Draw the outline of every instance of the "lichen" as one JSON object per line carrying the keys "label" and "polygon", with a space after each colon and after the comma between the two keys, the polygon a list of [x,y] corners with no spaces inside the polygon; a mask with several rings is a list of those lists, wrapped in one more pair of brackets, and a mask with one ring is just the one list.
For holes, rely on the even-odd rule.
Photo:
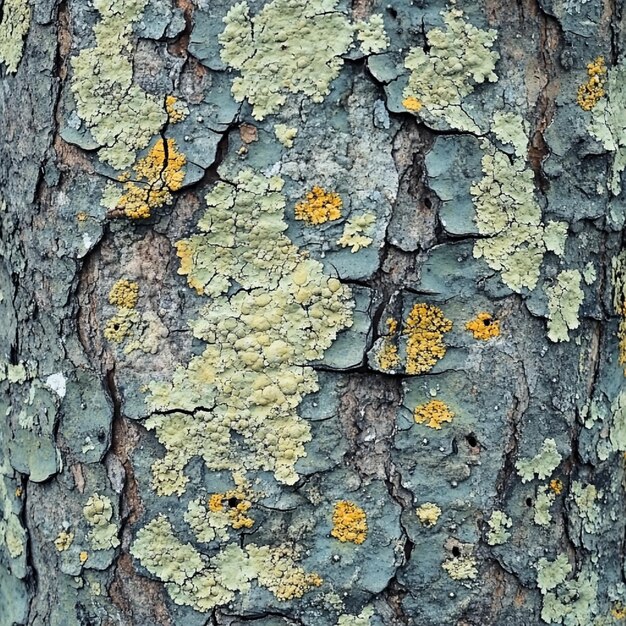
{"label": "lichen", "polygon": [[341,542],[349,542],[357,544],[362,544],[365,540],[367,536],[367,520],[365,511],[353,502],[343,500],[336,503],[332,517],[333,527],[331,531],[331,536],[337,539]]}
{"label": "lichen", "polygon": [[168,121],[173,124],[183,121],[189,114],[189,109],[186,103],[180,100],[176,97],[172,95],[167,95],[165,102],[165,106],[168,117]]}
{"label": "lichen", "polygon": [[78,115],[86,124],[95,140],[101,146],[99,158],[118,170],[132,165],[136,151],[145,147],[168,119],[161,99],[145,91],[133,83],[132,44],[131,38],[134,23],[140,20],[148,0],[94,0],[94,6],[99,12],[102,19],[94,26],[95,46],[82,50],[72,61],[73,75],[71,79],[71,88],[75,98]]}
{"label": "lichen", "polygon": [[103,333],[104,337],[108,341],[116,343],[122,343],[131,333],[134,325],[138,324],[141,318],[140,314],[136,311],[132,309],[118,309],[117,313],[106,321]]}
{"label": "lichen", "polygon": [[371,622],[371,618],[374,614],[374,611],[372,607],[368,606],[363,609],[358,615],[346,615],[346,614],[339,616],[336,626],[370,626]]}
{"label": "lichen", "polygon": [[452,322],[445,317],[441,309],[433,305],[422,303],[417,303],[412,308],[403,327],[403,334],[407,337],[406,354],[406,372],[411,375],[424,373],[430,370],[446,354],[446,348],[443,342],[444,334],[452,329]]}
{"label": "lichen", "polygon": [[493,318],[493,316],[486,312],[481,312],[473,319],[467,322],[465,326],[466,330],[470,331],[475,339],[484,340],[488,340],[500,336],[500,321]]}
{"label": "lichen", "polygon": [[[146,423],[166,449],[165,457],[153,464],[153,485],[159,494],[183,493],[187,480],[183,470],[190,459],[199,455],[209,469],[234,471],[260,469],[273,472],[278,481],[289,484],[296,482],[295,462],[304,455],[304,443],[310,440],[310,425],[298,416],[297,408],[303,396],[317,390],[317,374],[305,363],[320,359],[340,331],[352,324],[350,290],[336,279],[324,274],[322,263],[301,254],[285,235],[283,182],[279,177],[267,178],[245,170],[228,183],[220,181],[206,197],[208,209],[198,225],[201,232],[176,244],[183,261],[178,272],[187,275],[188,284],[212,299],[191,324],[194,336],[208,344],[204,351],[176,369],[171,382],[151,382],[147,401],[151,409],[165,412],[152,415]],[[236,293],[226,296],[232,283],[239,285]]]}
{"label": "lichen", "polygon": [[426,527],[433,527],[437,522],[442,512],[441,508],[434,503],[426,502],[416,508],[416,514],[421,524]]}
{"label": "lichen", "polygon": [[329,221],[333,221],[341,218],[342,201],[339,195],[334,192],[329,192],[318,186],[314,186],[311,191],[307,193],[306,198],[295,205],[295,220],[305,221],[309,225],[319,225]]}
{"label": "lichen", "polygon": [[357,38],[360,43],[360,47],[363,54],[367,55],[379,53],[385,50],[389,45],[389,39],[385,31],[383,16],[380,14],[372,14],[368,21],[363,20],[356,22],[356,28]]}
{"label": "lichen", "polygon": [[295,137],[297,136],[298,131],[296,128],[290,127],[285,124],[276,124],[274,127],[275,136],[281,144],[287,148],[293,147]]}
{"label": "lichen", "polygon": [[288,94],[301,93],[320,103],[329,92],[330,83],[337,77],[343,64],[341,56],[349,49],[353,39],[353,28],[346,16],[336,9],[337,0],[273,0],[265,5],[255,17],[250,17],[248,2],[239,2],[230,9],[224,19],[226,27],[219,37],[222,61],[242,74],[233,81],[232,91],[234,98],[240,102],[246,99],[253,107],[253,115],[258,121],[277,111],[285,102]]}
{"label": "lichen", "polygon": [[126,279],[121,279],[116,282],[109,293],[109,301],[112,305],[128,309],[135,309],[138,299],[139,288],[138,284]]}
{"label": "lichen", "polygon": [[579,86],[577,94],[577,103],[583,110],[588,111],[592,110],[598,102],[606,93],[604,87],[606,79],[607,69],[605,62],[604,57],[600,56],[587,65],[588,81]]}
{"label": "lichen", "polygon": [[504,544],[510,538],[510,534],[507,529],[512,527],[512,520],[507,514],[499,510],[495,510],[488,521],[489,531],[487,537],[487,543],[492,546]]}
{"label": "lichen", "polygon": [[386,320],[387,329],[387,333],[383,338],[378,349],[375,353],[375,359],[378,366],[382,371],[389,372],[395,371],[400,365],[400,360],[397,343],[398,321],[392,318]]}
{"label": "lichen", "polygon": [[463,99],[472,93],[476,85],[486,81],[495,82],[497,77],[494,71],[499,54],[492,49],[497,36],[496,31],[479,29],[465,21],[461,10],[454,8],[442,12],[444,28],[433,28],[426,34],[428,53],[421,46],[411,48],[405,60],[405,67],[410,70],[408,83],[404,91],[404,107],[418,113],[426,120],[444,120],[452,128],[473,132],[480,132],[475,122],[462,108]]}
{"label": "lichen", "polygon": [[83,509],[83,514],[88,523],[91,527],[87,537],[91,544],[93,550],[104,550],[118,547],[120,542],[117,536],[118,530],[116,524],[111,521],[113,517],[113,509],[111,500],[106,496],[102,496],[95,492],[88,500]]}
{"label": "lichen", "polygon": [[5,0],[2,6],[2,18],[0,22],[0,62],[4,64],[9,73],[16,73],[21,60],[23,48],[23,40],[27,34],[30,27],[31,17],[31,12],[29,0]]}
{"label": "lichen", "polygon": [[546,252],[551,251],[563,255],[568,224],[561,222],[551,222],[544,224],[541,219],[541,209],[534,196],[534,173],[522,157],[512,157],[485,140],[482,145],[486,152],[482,159],[483,178],[471,186],[470,191],[476,211],[475,222],[482,238],[475,242],[473,252],[475,258],[484,258],[489,267],[499,272],[504,283],[515,292],[520,292],[523,288],[534,289],[538,281],[541,263]]}
{"label": "lichen", "polygon": [[569,626],[587,626],[594,623],[593,618],[597,613],[597,597],[598,575],[585,568],[572,580],[565,580],[572,568],[565,555],[559,555],[555,561],[550,562],[542,558],[538,567],[538,579],[542,577],[539,585],[543,595],[543,603],[541,615],[542,620],[547,623],[560,623]]}
{"label": "lichen", "polygon": [[451,579],[458,581],[476,579],[478,575],[477,564],[476,558],[471,555],[461,555],[452,557],[444,561],[442,565],[443,569],[447,572]]}
{"label": "lichen", "polygon": [[555,439],[545,439],[538,454],[534,457],[529,459],[520,459],[516,462],[515,466],[519,475],[524,483],[531,481],[536,476],[540,479],[546,479],[557,468],[563,458],[558,451]]}
{"label": "lichen", "polygon": [[179,190],[182,186],[185,174],[184,169],[186,162],[186,156],[178,151],[175,140],[170,138],[166,141],[160,137],[155,143],[146,156],[138,160],[131,172],[126,172],[118,178],[123,184],[121,191],[118,185],[109,182],[105,189],[101,204],[112,211],[121,213],[131,219],[145,219],[150,217],[153,210],[172,203],[173,199],[172,193]]}
{"label": "lichen", "polygon": [[555,588],[566,580],[567,576],[572,572],[572,567],[566,554],[560,554],[555,560],[551,561],[545,558],[538,559],[537,568],[537,585],[543,594]]}
{"label": "lichen", "polygon": [[350,247],[352,253],[356,253],[362,248],[368,247],[373,242],[373,238],[363,233],[373,234],[373,227],[376,222],[376,216],[372,213],[365,213],[351,217],[346,223],[341,238],[337,240],[337,244],[343,247]]}
{"label": "lichen", "polygon": [[549,490],[545,487],[538,490],[534,505],[534,515],[533,519],[535,524],[546,527],[551,523],[552,519],[550,509],[555,500],[555,493],[553,490]]}
{"label": "lichen", "polygon": [[432,400],[428,402],[417,406],[414,411],[414,419],[416,423],[425,425],[431,428],[439,430],[442,428],[442,423],[447,422],[451,422],[455,414],[449,408],[445,403],[439,400]]}
{"label": "lichen", "polygon": [[545,289],[548,297],[548,308],[549,312],[548,325],[548,337],[552,342],[569,341],[569,331],[579,327],[578,312],[584,299],[584,294],[580,286],[581,282],[581,273],[577,270],[567,270],[559,273],[553,285]]}
{"label": "lichen", "polygon": [[585,532],[592,534],[597,533],[601,525],[602,517],[602,511],[597,501],[604,495],[592,484],[584,485],[579,481],[574,481],[572,485],[571,495],[575,504]]}
{"label": "lichen", "polygon": [[[613,306],[614,310],[619,316],[618,339],[618,360],[621,365],[626,365],[626,252],[621,252],[612,259],[611,270],[613,289]],[[623,372],[626,376],[626,367]]]}
{"label": "lichen", "polygon": [[609,70],[606,82],[606,98],[601,99],[591,111],[591,118],[588,125],[588,129],[591,135],[602,144],[605,149],[613,154],[611,177],[608,186],[613,195],[618,195],[621,191],[621,174],[626,167],[626,89],[624,85],[626,81],[626,65],[622,62]]}
{"label": "lichen", "polygon": [[58,535],[54,542],[57,551],[62,552],[68,550],[71,546],[73,542],[75,536],[73,532],[69,531],[61,531]]}

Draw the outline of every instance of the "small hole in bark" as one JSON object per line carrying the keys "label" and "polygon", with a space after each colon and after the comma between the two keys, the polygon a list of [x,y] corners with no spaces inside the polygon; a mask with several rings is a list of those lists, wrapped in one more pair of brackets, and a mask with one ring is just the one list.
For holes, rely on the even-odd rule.
{"label": "small hole in bark", "polygon": [[491,318],[487,318],[483,320],[484,325],[486,326],[490,326],[492,322]]}
{"label": "small hole in bark", "polygon": [[235,497],[230,497],[227,502],[229,507],[234,508],[240,503],[239,499]]}
{"label": "small hole in bark", "polygon": [[105,441],[106,437],[104,431],[102,431],[102,430],[98,432],[97,438],[100,443],[102,443]]}
{"label": "small hole in bark", "polygon": [[424,205],[427,207],[425,208],[431,209],[432,207],[432,203],[431,201],[427,196],[424,200]]}
{"label": "small hole in bark", "polygon": [[466,440],[469,446],[472,447],[477,447],[478,445],[478,441],[474,434],[472,433],[471,433],[466,436]]}
{"label": "small hole in bark", "polygon": [[452,555],[455,557],[459,557],[461,554],[461,552],[458,546],[454,546],[452,549]]}
{"label": "small hole in bark", "polygon": [[531,507],[533,503],[532,500],[532,498],[528,497],[527,497],[525,501],[526,505],[529,507]]}
{"label": "small hole in bark", "polygon": [[398,14],[396,9],[395,11],[395,9],[391,7],[387,7],[387,11],[390,16],[395,19],[396,19]]}

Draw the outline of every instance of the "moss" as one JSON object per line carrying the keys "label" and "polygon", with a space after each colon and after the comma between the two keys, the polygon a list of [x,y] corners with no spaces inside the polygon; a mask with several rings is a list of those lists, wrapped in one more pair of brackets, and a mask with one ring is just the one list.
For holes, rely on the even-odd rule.
{"label": "moss", "polygon": [[563,255],[567,228],[567,223],[551,222],[544,225],[541,219],[541,209],[534,196],[534,173],[522,157],[512,158],[485,140],[482,147],[487,151],[482,160],[483,179],[472,185],[470,191],[476,211],[475,221],[479,232],[483,237],[475,243],[473,253],[476,258],[484,258],[489,267],[499,272],[504,283],[513,291],[520,292],[523,288],[534,289],[538,281],[541,263],[547,250]]}
{"label": "moss", "polygon": [[99,11],[101,19],[94,27],[95,47],[82,50],[72,61],[73,75],[71,79],[71,86],[76,102],[78,115],[86,124],[96,142],[102,147],[99,152],[100,158],[116,169],[128,167],[134,162],[136,151],[145,147],[168,119],[163,104],[159,98],[144,91],[133,83],[132,46],[131,40],[133,24],[140,20],[148,0],[94,0],[94,7]]}
{"label": "moss", "polygon": [[73,542],[75,536],[73,532],[69,531],[61,531],[58,535],[54,542],[57,551],[62,552],[68,550],[71,546]]}
{"label": "moss", "polygon": [[584,299],[584,294],[580,286],[581,282],[581,273],[577,270],[567,270],[559,273],[554,284],[546,289],[548,300],[549,317],[548,322],[548,336],[550,340],[556,342],[569,341],[569,331],[579,327],[578,312]]}
{"label": "moss", "polygon": [[95,492],[88,500],[83,509],[83,514],[91,528],[88,534],[88,538],[94,550],[104,550],[118,547],[120,542],[117,536],[118,529],[115,523],[112,523],[113,513],[112,501],[106,496],[102,496]]}
{"label": "moss", "polygon": [[352,253],[358,252],[361,248],[368,247],[373,241],[372,237],[364,234],[365,233],[373,234],[373,228],[376,222],[376,216],[372,213],[364,213],[350,218],[346,223],[341,237],[336,243],[342,247],[350,247]]}
{"label": "moss", "polygon": [[498,81],[494,71],[499,54],[492,50],[496,37],[496,31],[479,29],[463,20],[463,11],[453,8],[442,13],[444,28],[433,28],[426,34],[428,53],[421,47],[411,48],[405,60],[405,66],[410,72],[407,86],[404,91],[404,105],[407,109],[420,114],[426,121],[444,120],[452,128],[479,133],[478,127],[462,108],[463,99],[472,93],[476,84]]}
{"label": "moss", "polygon": [[295,219],[299,220],[311,225],[319,225],[329,221],[333,221],[341,218],[342,201],[338,194],[333,192],[329,192],[318,186],[314,186],[311,191],[307,193],[306,199],[296,204],[295,209]]}
{"label": "moss", "polygon": [[295,128],[290,127],[285,124],[276,124],[274,127],[275,136],[281,144],[287,148],[291,148],[293,146],[295,137],[297,136],[298,130]]}
{"label": "moss", "polygon": [[247,100],[253,107],[253,115],[258,121],[277,111],[285,102],[288,94],[301,93],[320,103],[328,93],[331,81],[337,77],[343,63],[341,56],[349,49],[353,38],[353,28],[344,14],[336,10],[337,0],[274,0],[267,3],[256,16],[251,18],[248,5],[245,1],[234,5],[224,19],[226,28],[219,36],[222,60],[229,66],[240,71],[241,75],[233,82],[232,92],[237,101]]}
{"label": "moss", "polygon": [[416,514],[421,524],[426,527],[433,527],[437,522],[442,512],[440,507],[433,503],[428,502],[417,507]]}
{"label": "moss", "polygon": [[139,287],[137,283],[125,279],[121,279],[116,282],[109,293],[109,300],[110,304],[123,308],[130,309],[134,309],[137,303],[139,290]]}
{"label": "moss", "polygon": [[538,454],[534,457],[530,459],[519,459],[515,464],[518,474],[522,479],[523,483],[533,480],[535,475],[540,479],[548,478],[561,462],[562,458],[557,448],[555,439],[545,439]]}
{"label": "moss", "polygon": [[356,23],[356,27],[357,39],[359,40],[361,51],[366,55],[374,54],[382,52],[389,46],[389,39],[385,31],[383,16],[380,14],[373,14],[368,21],[363,20]]}
{"label": "moss", "polygon": [[414,421],[419,424],[424,424],[429,427],[435,429],[440,430],[443,422],[451,422],[455,414],[449,408],[445,403],[439,400],[432,400],[428,402],[417,406],[414,411]]}
{"label": "moss", "polygon": [[[154,484],[160,494],[183,493],[187,481],[182,470],[192,457],[201,456],[209,469],[224,470],[261,469],[273,472],[278,480],[291,485],[298,479],[293,466],[304,454],[304,443],[310,439],[310,426],[296,414],[303,395],[317,390],[317,375],[306,363],[321,358],[340,330],[352,324],[350,291],[337,280],[324,274],[322,264],[301,254],[284,235],[282,179],[266,178],[245,170],[230,183],[220,182],[206,197],[208,209],[199,223],[200,233],[176,244],[183,261],[179,273],[185,273],[190,286],[213,298],[191,325],[194,335],[207,343],[206,349],[186,366],[178,366],[171,382],[152,382],[147,402],[153,410],[167,412],[153,415],[146,423],[166,448],[166,455],[153,466]],[[225,296],[234,281],[241,287],[235,294]],[[202,407],[214,407],[211,411],[197,410]],[[177,413],[176,408],[196,413]]]}
{"label": "moss", "polygon": [[588,111],[592,110],[598,102],[606,93],[604,87],[606,79],[607,69],[605,63],[604,57],[600,56],[587,65],[588,81],[580,86],[577,93],[577,103],[583,110]]}
{"label": "moss", "polygon": [[331,536],[342,542],[349,542],[357,544],[362,544],[365,540],[367,536],[367,523],[365,511],[353,502],[345,501],[338,501],[335,506],[332,518],[333,523],[333,527],[331,531]]}
{"label": "moss", "polygon": [[4,0],[2,7],[2,18],[0,22],[0,62],[4,64],[9,73],[16,73],[21,60],[23,48],[23,39],[27,34],[30,27],[31,17],[31,12],[29,0]]}
{"label": "moss", "polygon": [[465,328],[470,331],[475,339],[484,340],[488,340],[500,336],[500,322],[492,317],[492,315],[486,312],[481,312],[473,319],[466,323]]}
{"label": "moss", "polygon": [[404,325],[403,333],[407,338],[406,355],[406,374],[420,374],[428,371],[446,354],[446,348],[443,342],[444,334],[452,329],[452,322],[444,317],[442,310],[435,306],[423,303],[418,303],[413,306]]}
{"label": "moss", "polygon": [[183,121],[189,114],[189,108],[184,102],[172,95],[167,95],[165,102],[165,106],[169,122],[173,124]]}
{"label": "moss", "polygon": [[497,510],[492,512],[490,519],[488,521],[489,531],[487,537],[487,543],[491,546],[500,545],[506,543],[510,537],[510,533],[506,530],[512,527],[512,519],[502,511]]}
{"label": "moss", "polygon": [[175,139],[158,139],[145,157],[139,159],[133,167],[132,173],[127,171],[119,178],[123,185],[120,193],[119,187],[113,183],[109,183],[103,196],[102,205],[113,211],[118,211],[131,219],[145,219],[150,217],[153,210],[172,203],[173,199],[173,192],[180,190],[185,176],[184,169],[186,162],[186,156],[177,150]]}

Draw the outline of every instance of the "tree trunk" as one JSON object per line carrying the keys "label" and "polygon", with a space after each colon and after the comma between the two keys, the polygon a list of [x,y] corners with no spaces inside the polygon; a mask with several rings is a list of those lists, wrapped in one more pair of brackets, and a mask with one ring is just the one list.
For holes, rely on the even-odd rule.
{"label": "tree trunk", "polygon": [[621,248],[626,209],[621,183],[626,161],[626,75],[622,3],[614,0],[450,0],[247,0],[0,0],[0,414],[0,626],[154,625],[361,626],[610,625],[626,621],[624,474],[626,451],[626,257]]}

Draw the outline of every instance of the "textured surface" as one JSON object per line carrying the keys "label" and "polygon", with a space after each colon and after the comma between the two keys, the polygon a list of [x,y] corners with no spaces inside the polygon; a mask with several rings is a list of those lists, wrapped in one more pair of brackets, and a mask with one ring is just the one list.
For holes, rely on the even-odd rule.
{"label": "textured surface", "polygon": [[622,178],[626,165],[625,23],[621,3],[610,0],[471,0],[447,3],[442,0],[123,0],[3,0],[0,9],[0,393],[0,626],[441,626],[618,625],[626,619],[624,480],[626,441],[626,258],[621,239],[626,217]]}

